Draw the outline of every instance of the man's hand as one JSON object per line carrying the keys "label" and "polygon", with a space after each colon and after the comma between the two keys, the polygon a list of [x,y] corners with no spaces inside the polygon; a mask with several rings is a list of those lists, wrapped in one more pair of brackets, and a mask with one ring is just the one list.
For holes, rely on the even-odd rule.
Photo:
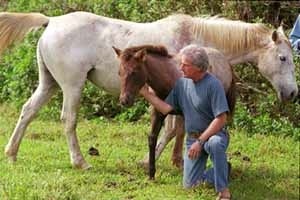
{"label": "man's hand", "polygon": [[147,101],[153,105],[156,110],[160,112],[164,115],[166,115],[170,113],[173,109],[171,106],[159,98],[151,88],[152,87],[148,87],[148,85],[146,85],[142,87],[139,92]]}
{"label": "man's hand", "polygon": [[140,92],[139,90],[140,95],[144,96],[149,93],[149,88],[147,84],[145,84],[140,90]]}
{"label": "man's hand", "polygon": [[199,157],[199,156],[201,152],[202,148],[199,143],[200,142],[195,141],[192,145],[188,152],[188,157],[192,160],[193,160]]}

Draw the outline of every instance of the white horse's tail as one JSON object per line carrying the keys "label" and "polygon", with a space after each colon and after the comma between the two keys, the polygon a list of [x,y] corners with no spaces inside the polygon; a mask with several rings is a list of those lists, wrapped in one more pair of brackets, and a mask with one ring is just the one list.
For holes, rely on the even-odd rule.
{"label": "white horse's tail", "polygon": [[27,33],[35,29],[39,28],[43,26],[45,27],[48,25],[49,21],[50,18],[40,13],[16,13],[4,12],[0,12],[0,54],[13,43],[17,41],[19,41],[23,39]]}

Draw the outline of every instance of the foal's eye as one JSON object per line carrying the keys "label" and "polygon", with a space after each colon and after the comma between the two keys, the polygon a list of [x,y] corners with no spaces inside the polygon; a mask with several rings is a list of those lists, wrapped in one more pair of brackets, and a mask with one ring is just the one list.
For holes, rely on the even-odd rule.
{"label": "foal's eye", "polygon": [[284,62],[285,60],[286,62],[286,57],[284,56],[279,56],[280,60]]}
{"label": "foal's eye", "polygon": [[132,71],[131,74],[133,76],[134,76],[138,73],[136,71]]}

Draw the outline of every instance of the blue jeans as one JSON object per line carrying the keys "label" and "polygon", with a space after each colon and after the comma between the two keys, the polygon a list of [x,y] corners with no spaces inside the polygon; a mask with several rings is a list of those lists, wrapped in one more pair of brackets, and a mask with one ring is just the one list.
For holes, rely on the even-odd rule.
{"label": "blue jeans", "polygon": [[290,41],[292,46],[294,50],[296,50],[297,53],[300,54],[300,14],[299,14],[295,22],[291,32],[289,36]]}
{"label": "blue jeans", "polygon": [[[205,143],[200,155],[197,159],[193,160],[189,159],[188,155],[188,151],[192,144],[197,140],[194,138],[190,138],[187,133],[186,144],[186,149],[184,157],[184,165],[183,186],[186,188],[190,188],[195,186],[203,182],[207,182],[214,185],[217,192],[221,192],[226,188],[228,188],[228,167],[226,151],[229,143],[228,133],[221,131],[215,135],[211,136]],[[206,170],[206,165],[208,156],[209,156],[213,164],[212,168]]]}

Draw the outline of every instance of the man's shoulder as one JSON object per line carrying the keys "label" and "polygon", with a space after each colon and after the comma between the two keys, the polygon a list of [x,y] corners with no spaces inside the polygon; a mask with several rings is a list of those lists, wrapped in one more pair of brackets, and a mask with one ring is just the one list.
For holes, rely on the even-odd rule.
{"label": "man's shoulder", "polygon": [[205,84],[204,84],[206,88],[210,91],[214,91],[219,92],[220,90],[224,90],[223,84],[222,83],[217,77],[210,73],[208,73],[206,79]]}
{"label": "man's shoulder", "polygon": [[181,78],[177,79],[177,82],[185,82],[189,80],[190,79],[183,77],[179,77]]}
{"label": "man's shoulder", "polygon": [[188,83],[190,80],[190,79],[183,77],[179,77],[181,78],[177,79],[176,84],[177,86],[181,85],[182,86],[188,84]]}
{"label": "man's shoulder", "polygon": [[220,80],[214,75],[208,72],[206,76],[206,79],[208,83],[213,85],[216,84],[221,84]]}

